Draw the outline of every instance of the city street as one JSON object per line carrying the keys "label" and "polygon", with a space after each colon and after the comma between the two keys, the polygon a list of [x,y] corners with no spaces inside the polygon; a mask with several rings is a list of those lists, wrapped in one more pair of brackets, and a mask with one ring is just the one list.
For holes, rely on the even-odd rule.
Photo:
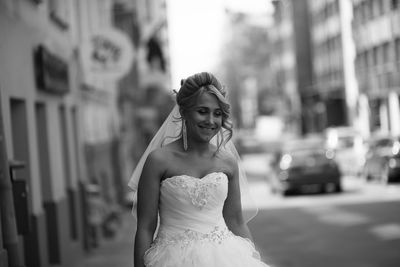
{"label": "city street", "polygon": [[250,222],[249,226],[253,234],[256,245],[261,253],[264,260],[273,266],[286,267],[312,267],[323,266],[327,267],[334,266],[347,267],[368,266],[381,267],[400,266],[400,256],[399,252],[400,242],[400,209],[399,200],[390,202],[385,202],[332,205],[327,204],[299,207],[276,209],[262,209],[256,218]]}
{"label": "city street", "polygon": [[274,195],[270,192],[267,182],[269,168],[267,164],[269,158],[264,155],[251,155],[243,157],[245,166],[248,171],[251,188],[259,209],[258,215],[249,223],[256,245],[265,261],[273,266],[285,267],[316,266],[339,266],[344,267],[371,266],[400,266],[400,255],[398,251],[400,244],[400,188],[397,184],[387,186],[375,184],[368,184],[355,177],[345,177],[343,181],[344,192],[339,194],[313,194],[284,197]]}
{"label": "city street", "polygon": [[[258,215],[249,223],[256,245],[264,260],[272,266],[283,267],[328,267],[332,266],[349,267],[396,267],[400,265],[400,255],[398,251],[400,244],[400,186],[396,185],[385,186],[376,184],[367,184],[356,178],[348,177],[344,178],[344,192],[339,194],[313,194],[284,197],[278,196],[271,193],[266,178],[269,172],[268,161],[268,156],[260,154],[243,157],[244,165],[249,176],[250,188],[259,209]],[[95,267],[108,266],[119,267],[132,266],[132,242],[133,220],[128,211],[123,217],[123,222],[115,238],[105,242],[96,250],[85,258],[77,267]]]}

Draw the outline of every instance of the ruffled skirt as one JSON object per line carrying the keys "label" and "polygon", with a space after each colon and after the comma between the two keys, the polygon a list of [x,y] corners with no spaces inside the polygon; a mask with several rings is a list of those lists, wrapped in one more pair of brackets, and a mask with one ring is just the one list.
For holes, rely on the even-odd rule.
{"label": "ruffled skirt", "polygon": [[146,267],[269,267],[260,260],[260,255],[255,248],[253,243],[249,240],[235,235],[225,227],[217,227],[212,231],[205,234],[190,230],[179,233],[172,234],[165,231],[160,232],[150,248],[146,251],[144,259]]}

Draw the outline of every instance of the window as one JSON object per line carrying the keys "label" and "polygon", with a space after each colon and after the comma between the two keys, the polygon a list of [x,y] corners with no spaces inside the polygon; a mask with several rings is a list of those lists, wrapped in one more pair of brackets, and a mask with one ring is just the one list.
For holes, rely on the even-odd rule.
{"label": "window", "polygon": [[391,9],[397,9],[399,6],[399,0],[392,0],[391,3]]}
{"label": "window", "polygon": [[364,8],[364,21],[366,21],[370,20],[373,14],[372,9],[372,4],[374,4],[370,1],[368,0],[363,2]]}
{"label": "window", "polygon": [[382,60],[383,62],[381,63],[385,64],[390,62],[390,58],[389,56],[390,52],[389,48],[390,49],[389,43],[386,43],[382,45]]}
{"label": "window", "polygon": [[373,52],[372,57],[373,55],[372,62],[372,66],[376,66],[380,63],[379,56],[379,51],[378,47],[374,47],[372,51],[373,51],[372,54]]}
{"label": "window", "polygon": [[371,3],[372,11],[372,17],[376,17],[380,15],[380,2],[382,1],[378,0],[376,0]]}
{"label": "window", "polygon": [[362,63],[363,65],[362,64],[363,69],[367,68],[369,64],[369,55],[367,51],[366,51],[362,53]]}
{"label": "window", "polygon": [[400,38],[397,38],[395,41],[395,58],[398,64],[400,61]]}

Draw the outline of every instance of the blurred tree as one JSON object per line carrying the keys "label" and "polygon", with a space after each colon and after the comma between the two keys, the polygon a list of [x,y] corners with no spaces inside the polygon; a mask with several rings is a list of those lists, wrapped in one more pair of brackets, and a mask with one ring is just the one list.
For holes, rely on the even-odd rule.
{"label": "blurred tree", "polygon": [[245,93],[244,82],[248,77],[256,80],[258,93],[257,103],[258,105],[258,114],[263,115],[272,115],[278,112],[281,95],[277,86],[275,86],[268,74],[270,47],[267,28],[253,23],[251,15],[233,12],[227,10],[226,13],[228,18],[226,34],[227,33],[225,44],[222,46],[220,64],[216,73],[222,77],[229,89],[230,102],[232,103],[233,117],[237,126],[241,128],[242,124],[240,113],[242,112],[240,102]]}

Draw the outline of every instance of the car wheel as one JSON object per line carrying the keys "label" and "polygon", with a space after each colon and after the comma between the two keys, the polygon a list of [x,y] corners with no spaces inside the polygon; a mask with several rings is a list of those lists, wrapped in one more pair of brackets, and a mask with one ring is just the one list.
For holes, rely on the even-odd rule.
{"label": "car wheel", "polygon": [[291,190],[282,190],[281,192],[282,196],[289,196],[293,195],[293,191]]}
{"label": "car wheel", "polygon": [[343,191],[341,183],[339,182],[340,183],[336,183],[335,186],[335,192],[339,193]]}
{"label": "car wheel", "polygon": [[325,193],[331,193],[336,192],[337,188],[337,185],[333,183],[326,183],[328,184],[324,184],[322,188],[322,192]]}

